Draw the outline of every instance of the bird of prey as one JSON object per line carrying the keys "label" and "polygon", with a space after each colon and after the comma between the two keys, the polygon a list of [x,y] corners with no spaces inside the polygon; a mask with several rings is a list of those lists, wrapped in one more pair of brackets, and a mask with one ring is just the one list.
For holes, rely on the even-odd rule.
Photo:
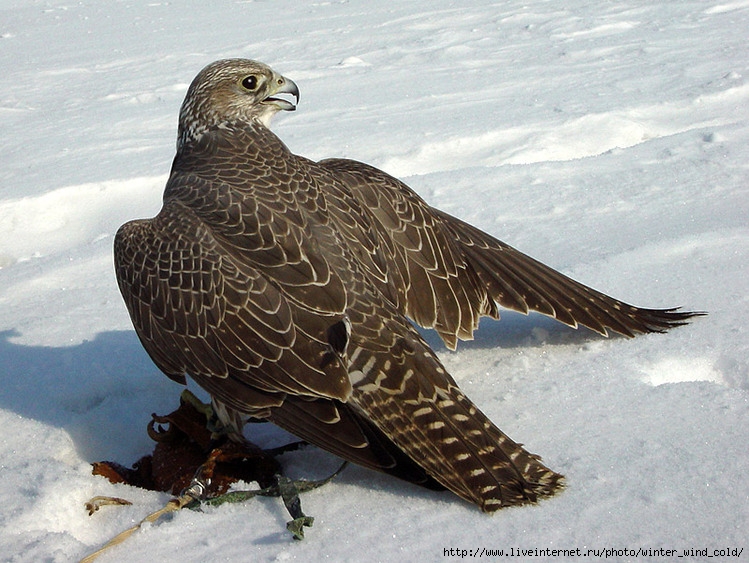
{"label": "bird of prey", "polygon": [[236,433],[248,419],[268,420],[307,441],[352,462],[436,489],[447,488],[487,512],[549,496],[562,487],[563,478],[503,433],[463,393],[411,322],[434,329],[452,350],[459,339],[470,339],[482,316],[499,318],[499,306],[525,313],[536,311],[574,327],[583,325],[604,335],[612,331],[625,335],[663,331],[686,322],[695,313],[634,307],[580,284],[472,226],[430,206],[402,182],[373,167],[352,160],[330,159],[315,162],[292,153],[269,128],[270,118],[280,110],[294,110],[300,96],[296,84],[260,62],[232,58],[209,64],[192,81],[180,111],[177,150],[159,214],[151,219],[128,222],[117,233],[113,247],[118,284],[140,341],[161,371],[181,384],[188,375],[209,393],[221,421]]}

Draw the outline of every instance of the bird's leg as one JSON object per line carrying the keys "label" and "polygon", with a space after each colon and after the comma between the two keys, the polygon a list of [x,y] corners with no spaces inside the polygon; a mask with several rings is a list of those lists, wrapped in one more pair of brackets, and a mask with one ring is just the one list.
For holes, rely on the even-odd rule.
{"label": "bird's leg", "polygon": [[193,406],[198,411],[205,415],[207,420],[211,419],[215,414],[215,413],[210,403],[204,403],[188,389],[184,389],[180,395],[180,401]]}
{"label": "bird's leg", "polygon": [[216,444],[222,441],[234,431],[222,423],[216,411],[211,403],[204,403],[187,388],[180,394],[180,402],[192,406],[195,410],[204,415],[206,420],[205,427],[211,434],[211,443]]}

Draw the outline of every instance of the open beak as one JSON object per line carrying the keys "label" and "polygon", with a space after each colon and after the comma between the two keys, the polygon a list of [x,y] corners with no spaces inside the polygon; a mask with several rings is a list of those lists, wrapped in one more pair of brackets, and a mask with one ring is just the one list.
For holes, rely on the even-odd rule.
{"label": "open beak", "polygon": [[[293,81],[282,76],[277,76],[275,80],[277,87],[274,91],[271,91],[271,95],[262,101],[263,103],[275,105],[279,110],[290,111],[294,111],[299,100],[300,96],[298,87]],[[280,94],[287,94],[294,97],[294,104],[289,99],[281,97],[275,97]]]}

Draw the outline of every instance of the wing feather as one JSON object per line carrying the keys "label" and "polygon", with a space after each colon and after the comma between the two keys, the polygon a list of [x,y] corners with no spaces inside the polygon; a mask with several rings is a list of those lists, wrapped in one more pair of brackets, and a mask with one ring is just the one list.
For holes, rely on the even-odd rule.
{"label": "wing feather", "polygon": [[552,317],[572,327],[583,325],[603,335],[613,331],[629,337],[639,333],[661,331],[683,324],[695,314],[674,309],[649,309],[632,306],[575,281],[464,222],[429,206],[402,182],[370,166],[354,161],[330,158],[318,163],[332,175],[344,178],[352,197],[363,202],[381,239],[389,242],[388,276],[395,270],[406,283],[407,290],[403,300],[395,303],[402,311],[423,327],[436,329],[448,347],[454,348],[458,339],[470,339],[482,315],[498,319],[499,313],[495,304],[526,314],[533,311]]}
{"label": "wing feather", "polygon": [[[295,306],[281,291],[256,269],[223,249],[211,231],[188,209],[178,203],[167,203],[155,219],[128,223],[119,230],[115,242],[115,263],[120,287],[138,333],[146,349],[159,367],[172,378],[182,382],[186,372],[202,385],[213,388],[217,397],[234,406],[250,412],[256,407],[252,404],[252,393],[238,393],[237,389],[252,388],[273,393],[288,393],[346,399],[350,392],[348,374],[338,361],[321,368],[322,359],[327,350],[325,336],[327,329],[335,320],[317,315],[308,319],[304,333],[296,329]],[[307,334],[316,332],[315,326],[319,327],[319,336],[311,339]],[[319,358],[319,362],[303,361],[302,357]],[[225,380],[234,380],[238,386],[235,390]],[[213,272],[208,278],[198,274],[206,271]],[[149,260],[147,256],[159,256],[159,260]],[[182,306],[188,301],[194,304],[188,308]]]}

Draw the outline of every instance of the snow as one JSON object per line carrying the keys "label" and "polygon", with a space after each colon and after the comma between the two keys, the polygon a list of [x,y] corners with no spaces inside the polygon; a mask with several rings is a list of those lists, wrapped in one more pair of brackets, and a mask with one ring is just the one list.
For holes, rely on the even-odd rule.
{"label": "snow", "polygon": [[[748,548],[749,359],[747,280],[749,271],[749,2],[710,0],[551,3],[540,0],[456,3],[441,0],[309,2],[88,2],[21,0],[0,3],[0,417],[0,554],[9,561],[77,561],[164,504],[169,496],[111,484],[90,474],[90,463],[107,458],[128,465],[153,447],[144,430],[151,413],[173,410],[181,388],[159,373],[139,346],[116,287],[111,262],[112,237],[121,222],[156,213],[174,150],[178,109],[189,82],[204,65],[219,58],[240,56],[262,60],[298,83],[303,96],[297,113],[278,116],[273,129],[297,153],[316,159],[335,156],[361,159],[400,177],[432,203],[594,287],[640,306],[705,309],[710,315],[664,335],[605,339],[538,317],[505,313],[501,322],[484,322],[475,339],[452,353],[427,334],[460,385],[501,428],[567,477],[567,490],[539,504],[485,515],[451,494],[430,492],[354,466],[332,483],[302,496],[303,510],[317,519],[303,542],[293,542],[284,525],[288,517],[279,498],[178,513],[170,520],[145,527],[100,561],[461,560],[459,549],[705,549]],[[338,462],[326,454],[309,449],[283,458],[291,476],[317,478],[333,471]],[[82,506],[93,495],[114,495],[134,501],[133,506],[105,508],[90,518]],[[260,444],[283,441],[282,432],[261,427]],[[611,559],[641,559],[620,552]]]}

